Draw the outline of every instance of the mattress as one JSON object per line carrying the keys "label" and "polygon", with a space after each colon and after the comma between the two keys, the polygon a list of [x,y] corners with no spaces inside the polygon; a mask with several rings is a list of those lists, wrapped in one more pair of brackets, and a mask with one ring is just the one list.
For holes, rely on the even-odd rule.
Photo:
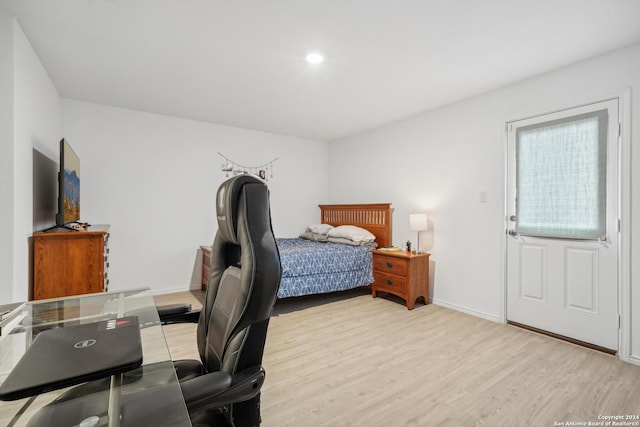
{"label": "mattress", "polygon": [[363,246],[353,246],[336,243],[321,243],[299,238],[276,238],[279,250],[283,272],[280,287],[278,293],[278,298],[333,292],[373,284],[372,265],[372,255],[369,247]]}

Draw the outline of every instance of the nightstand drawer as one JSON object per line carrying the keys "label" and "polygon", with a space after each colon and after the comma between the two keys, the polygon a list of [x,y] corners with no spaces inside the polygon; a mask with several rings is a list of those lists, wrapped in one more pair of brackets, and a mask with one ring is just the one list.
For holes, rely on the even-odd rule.
{"label": "nightstand drawer", "polygon": [[374,277],[376,286],[379,290],[384,291],[392,292],[397,295],[403,297],[407,294],[407,278],[402,276],[397,276],[383,273],[379,271],[374,271]]}
{"label": "nightstand drawer", "polygon": [[373,269],[381,272],[388,273],[396,275],[405,276],[407,275],[407,261],[396,257],[388,256],[378,255],[373,258]]}

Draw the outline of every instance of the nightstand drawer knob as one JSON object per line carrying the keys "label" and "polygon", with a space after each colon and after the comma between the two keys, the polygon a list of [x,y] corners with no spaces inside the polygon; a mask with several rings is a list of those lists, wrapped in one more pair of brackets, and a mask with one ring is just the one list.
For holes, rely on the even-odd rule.
{"label": "nightstand drawer knob", "polygon": [[393,267],[393,263],[391,262],[386,262],[386,266],[389,268],[392,268]]}
{"label": "nightstand drawer knob", "polygon": [[386,284],[390,286],[393,284],[393,280],[392,279],[388,279],[387,277],[386,282]]}

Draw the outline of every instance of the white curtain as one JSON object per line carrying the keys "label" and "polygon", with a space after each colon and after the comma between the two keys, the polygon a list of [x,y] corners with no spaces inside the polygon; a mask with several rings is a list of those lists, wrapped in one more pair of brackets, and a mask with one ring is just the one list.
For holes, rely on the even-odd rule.
{"label": "white curtain", "polygon": [[518,128],[516,136],[516,221],[515,230],[518,234],[534,236],[579,239],[604,239],[606,232],[606,142],[608,115],[606,109],[558,120]]}

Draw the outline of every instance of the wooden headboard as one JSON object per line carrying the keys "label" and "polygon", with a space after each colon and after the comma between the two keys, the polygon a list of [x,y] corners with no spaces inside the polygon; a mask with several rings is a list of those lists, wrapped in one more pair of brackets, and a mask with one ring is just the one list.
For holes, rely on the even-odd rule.
{"label": "wooden headboard", "polygon": [[335,226],[344,225],[354,225],[368,230],[376,236],[376,241],[379,247],[392,245],[392,211],[390,202],[382,204],[335,204],[319,205],[321,212],[321,222]]}

